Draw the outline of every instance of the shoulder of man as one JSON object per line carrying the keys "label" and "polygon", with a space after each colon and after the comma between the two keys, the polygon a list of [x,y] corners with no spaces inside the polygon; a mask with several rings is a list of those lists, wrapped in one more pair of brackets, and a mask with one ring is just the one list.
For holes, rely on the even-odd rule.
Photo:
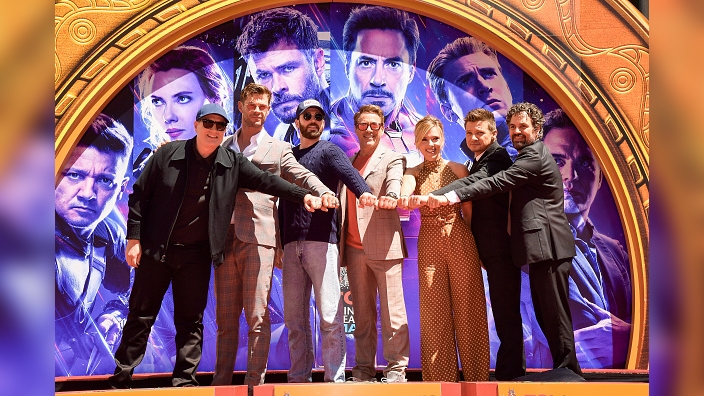
{"label": "shoulder of man", "polygon": [[235,134],[229,136],[225,138],[221,144],[221,146],[226,147],[230,147],[231,144],[234,139],[234,136],[236,136],[237,132],[233,133]]}
{"label": "shoulder of man", "polygon": [[484,157],[480,158],[480,163],[486,156],[486,160],[499,161],[507,163],[509,166],[513,162],[508,152],[505,147],[501,146],[498,142],[494,142],[487,150]]}
{"label": "shoulder of man", "polygon": [[177,140],[166,143],[162,146],[156,149],[154,155],[158,158],[168,158],[174,155],[178,150],[184,150],[183,153],[185,156],[185,148],[189,140]]}
{"label": "shoulder of man", "polygon": [[382,147],[383,152],[383,156],[392,159],[406,158],[400,153],[384,147],[383,149]]}
{"label": "shoulder of man", "polygon": [[276,139],[268,135],[262,139],[262,140],[260,147],[264,145],[265,143],[270,145],[280,151],[287,149],[291,149],[293,147],[291,143],[284,141]]}
{"label": "shoulder of man", "polygon": [[542,142],[543,141],[538,140],[532,144],[524,147],[520,150],[516,159],[516,163],[520,160],[531,159],[538,159],[542,157],[543,151],[545,147]]}

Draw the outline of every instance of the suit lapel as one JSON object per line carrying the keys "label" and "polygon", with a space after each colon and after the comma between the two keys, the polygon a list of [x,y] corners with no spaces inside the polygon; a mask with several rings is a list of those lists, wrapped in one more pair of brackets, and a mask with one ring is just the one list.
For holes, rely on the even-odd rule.
{"label": "suit lapel", "polygon": [[487,148],[478,161],[473,161],[472,165],[470,168],[470,174],[472,174],[476,172],[480,169],[480,164],[483,162],[487,161],[487,158],[495,151],[499,144],[495,141],[487,147]]}
{"label": "suit lapel", "polygon": [[376,170],[377,167],[386,153],[386,150],[382,148],[378,148],[374,153],[367,166],[362,176],[366,179],[369,174]]}
{"label": "suit lapel", "polygon": [[268,135],[263,129],[261,133],[265,133],[261,140],[261,142],[254,155],[252,158],[252,162],[256,164],[260,164],[266,156],[270,150],[272,146],[273,138]]}
{"label": "suit lapel", "polygon": [[[478,163],[479,165],[479,161],[473,161],[471,166],[469,170],[469,173],[472,174],[476,172],[479,168]],[[483,157],[482,158],[483,160]]]}

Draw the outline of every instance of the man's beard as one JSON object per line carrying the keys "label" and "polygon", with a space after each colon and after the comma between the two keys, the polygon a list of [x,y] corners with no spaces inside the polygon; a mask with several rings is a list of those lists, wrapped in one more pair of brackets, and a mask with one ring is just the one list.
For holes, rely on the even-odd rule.
{"label": "man's beard", "polygon": [[[307,99],[314,99],[318,100],[321,92],[321,84],[317,77],[314,73],[310,73],[305,84],[305,91],[298,95],[287,93],[272,93],[272,110],[274,114],[281,122],[289,124],[294,122],[296,117],[296,110],[299,103]],[[298,104],[286,112],[277,105],[288,102],[293,100]]]}
{"label": "man's beard", "polygon": [[322,134],[322,128],[318,128],[317,130],[310,130],[306,129],[302,129],[300,132],[302,137],[312,140],[319,138]]}

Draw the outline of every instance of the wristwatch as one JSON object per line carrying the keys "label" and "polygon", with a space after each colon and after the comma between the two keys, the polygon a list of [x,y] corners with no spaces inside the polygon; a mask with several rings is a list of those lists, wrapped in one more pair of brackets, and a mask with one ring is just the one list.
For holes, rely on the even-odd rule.
{"label": "wristwatch", "polygon": [[387,191],[386,196],[390,197],[394,199],[398,199],[398,195],[394,192],[388,192]]}

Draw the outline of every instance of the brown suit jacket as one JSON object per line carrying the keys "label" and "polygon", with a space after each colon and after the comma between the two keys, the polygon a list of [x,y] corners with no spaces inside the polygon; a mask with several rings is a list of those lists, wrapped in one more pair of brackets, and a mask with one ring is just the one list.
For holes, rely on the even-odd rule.
{"label": "brown suit jacket", "polygon": [[[236,237],[243,242],[273,247],[278,246],[279,217],[277,207],[277,197],[244,188],[240,188],[237,193],[234,215]],[[263,170],[279,176],[306,189],[313,191],[314,195],[319,196],[330,190],[311,172],[297,162],[291,150],[291,144],[277,140],[262,131],[265,134],[251,161],[255,165]],[[223,145],[227,147],[231,144],[233,137],[239,135],[239,129],[234,135],[224,140]]]}
{"label": "brown suit jacket", "polygon": [[[402,259],[408,256],[398,211],[381,209],[377,210],[373,207],[357,208],[357,218],[360,235],[365,254],[372,260],[383,260]],[[405,157],[398,153],[379,145],[372,156],[367,167],[362,175],[374,195],[378,197],[383,196],[388,192],[400,193],[402,179],[406,163]],[[347,203],[347,188],[343,186],[340,195],[341,207],[338,214],[341,223],[340,248],[340,257],[344,258],[345,240],[347,229],[347,205],[356,205],[357,201]],[[351,157],[352,163],[357,157],[358,153]]]}

